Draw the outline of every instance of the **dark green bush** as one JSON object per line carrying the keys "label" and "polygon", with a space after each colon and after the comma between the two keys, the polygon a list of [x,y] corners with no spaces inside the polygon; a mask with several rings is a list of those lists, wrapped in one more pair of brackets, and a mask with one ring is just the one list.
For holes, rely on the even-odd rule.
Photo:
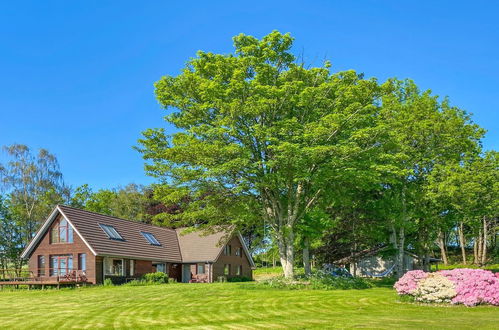
{"label": "dark green bush", "polygon": [[346,277],[337,277],[325,274],[317,273],[307,277],[302,276],[293,280],[288,280],[283,277],[277,277],[261,282],[262,285],[273,288],[298,290],[299,289],[309,289],[332,290],[362,289],[372,288],[374,286],[367,280],[362,278]]}
{"label": "dark green bush", "polygon": [[247,282],[252,281],[252,279],[248,277],[244,276],[236,276],[227,279],[227,282]]}
{"label": "dark green bush", "polygon": [[341,277],[325,276],[321,276],[315,277],[313,275],[310,279],[310,284],[311,288],[315,289],[334,290],[360,289],[364,289],[371,288],[373,285],[368,281],[362,278],[354,277]]}

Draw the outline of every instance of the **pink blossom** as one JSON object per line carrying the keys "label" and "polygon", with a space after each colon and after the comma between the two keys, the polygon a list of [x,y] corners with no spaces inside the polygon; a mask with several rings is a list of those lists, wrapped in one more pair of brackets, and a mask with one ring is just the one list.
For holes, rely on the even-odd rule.
{"label": "pink blossom", "polygon": [[[454,269],[452,270],[446,270],[438,272],[438,274],[444,276],[453,283],[456,294],[451,301],[454,304],[463,304],[467,306],[474,306],[480,304],[487,304],[499,306],[499,273],[495,274],[490,271],[479,269]],[[398,293],[402,295],[406,294],[411,295],[415,295],[421,281],[429,276],[429,274],[419,270],[407,272],[394,286]]]}
{"label": "pink blossom", "polygon": [[457,304],[464,304],[468,306],[474,306],[480,304],[489,304],[499,306],[499,277],[490,271],[479,269],[455,269],[438,272],[455,283],[457,295],[453,298],[452,303]]}
{"label": "pink blossom", "polygon": [[406,273],[395,283],[394,287],[398,294],[402,295],[407,294],[412,294],[417,288],[420,281],[428,277],[428,274],[423,271],[419,270],[414,270]]}

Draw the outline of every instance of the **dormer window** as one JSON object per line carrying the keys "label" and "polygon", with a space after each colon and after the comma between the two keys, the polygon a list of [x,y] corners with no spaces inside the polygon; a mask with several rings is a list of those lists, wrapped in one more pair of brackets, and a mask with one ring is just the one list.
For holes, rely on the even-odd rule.
{"label": "dormer window", "polygon": [[141,233],[144,237],[151,245],[160,246],[162,246],[161,245],[154,235],[152,233],[146,232],[141,232]]}
{"label": "dormer window", "polygon": [[102,229],[107,235],[110,239],[124,241],[124,239],[113,226],[109,225],[101,224],[99,224]]}
{"label": "dormer window", "polygon": [[50,239],[50,244],[67,243],[73,243],[73,229],[66,219],[60,217],[54,224],[51,230]]}

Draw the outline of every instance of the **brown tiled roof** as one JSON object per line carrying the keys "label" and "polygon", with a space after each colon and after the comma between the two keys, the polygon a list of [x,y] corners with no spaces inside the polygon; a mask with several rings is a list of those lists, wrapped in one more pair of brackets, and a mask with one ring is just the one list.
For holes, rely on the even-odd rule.
{"label": "brown tiled roof", "polygon": [[[172,229],[164,228],[118,218],[61,205],[58,207],[98,255],[120,256],[141,258],[144,259],[163,260],[175,262],[181,262],[181,256],[176,231]],[[100,226],[100,224],[112,225],[124,239],[124,241],[110,239]],[[156,238],[160,242],[161,246],[151,245],[144,237],[140,231],[152,233]]]}
{"label": "brown tiled roof", "polygon": [[184,228],[177,229],[178,240],[183,262],[189,262],[193,263],[195,262],[216,261],[222,249],[223,245],[227,239],[227,233],[223,231],[207,234],[201,231],[190,232]]}
{"label": "brown tiled roof", "polygon": [[[51,214],[22,254],[23,259],[28,257],[36,246],[37,242],[42,238],[57,214],[61,212],[73,226],[90,248],[96,255],[129,257],[157,261],[193,263],[198,262],[215,262],[220,254],[224,243],[228,240],[229,236],[233,236],[233,230],[220,229],[216,232],[207,235],[201,231],[188,232],[183,229],[176,230],[123,219],[62,205],[58,205]],[[100,226],[101,224],[113,226],[124,240],[116,240],[110,239]],[[151,245],[140,232],[152,233],[162,246]],[[246,252],[250,259],[249,252]]]}

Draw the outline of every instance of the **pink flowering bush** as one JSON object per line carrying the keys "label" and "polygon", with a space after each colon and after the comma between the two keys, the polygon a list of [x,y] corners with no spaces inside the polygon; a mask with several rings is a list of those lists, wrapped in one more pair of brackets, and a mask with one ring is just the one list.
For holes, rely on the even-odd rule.
{"label": "pink flowering bush", "polygon": [[480,304],[487,304],[499,306],[499,275],[486,270],[478,269],[455,269],[441,271],[431,275],[422,271],[411,271],[405,274],[394,286],[399,295],[409,295],[414,296],[416,300],[428,302],[450,302],[454,304],[463,304],[467,306],[474,306]]}
{"label": "pink flowering bush", "polygon": [[399,295],[412,295],[418,287],[418,283],[423,279],[427,278],[428,274],[421,270],[414,270],[406,273],[395,283],[394,287]]}
{"label": "pink flowering bush", "polygon": [[480,304],[487,304],[499,306],[499,277],[490,271],[479,269],[456,269],[438,272],[449,279],[455,284],[457,295],[453,298],[452,303],[457,304],[463,304],[467,306],[474,306]]}

